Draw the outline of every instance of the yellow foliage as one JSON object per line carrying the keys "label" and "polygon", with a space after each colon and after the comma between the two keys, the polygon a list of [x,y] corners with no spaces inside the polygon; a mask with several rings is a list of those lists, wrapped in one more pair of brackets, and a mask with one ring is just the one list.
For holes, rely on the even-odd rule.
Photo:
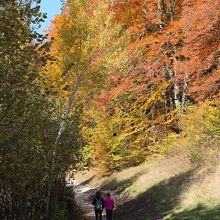
{"label": "yellow foliage", "polygon": [[187,136],[187,145],[189,149],[191,154],[191,158],[193,162],[202,163],[211,162],[209,161],[215,162],[219,159],[220,130],[220,106],[213,106],[211,102],[207,101],[196,106],[192,106],[188,111],[186,115],[182,115],[180,122],[180,125],[183,130],[183,135]]}

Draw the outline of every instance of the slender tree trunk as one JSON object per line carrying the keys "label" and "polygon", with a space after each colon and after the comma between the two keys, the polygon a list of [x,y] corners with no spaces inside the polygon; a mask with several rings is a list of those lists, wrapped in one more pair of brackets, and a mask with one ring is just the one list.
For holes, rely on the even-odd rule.
{"label": "slender tree trunk", "polygon": [[161,7],[161,0],[158,0],[157,7],[158,11],[160,12],[162,8]]}
{"label": "slender tree trunk", "polygon": [[164,0],[160,0],[160,5],[162,10],[165,15],[167,15],[167,9],[166,4]]}
{"label": "slender tree trunk", "polygon": [[174,97],[175,107],[178,108],[179,108],[180,104],[179,95],[179,80],[177,78],[177,72],[175,67],[176,59],[177,58],[173,58],[174,74],[174,83],[173,81],[174,85]]}
{"label": "slender tree trunk", "polygon": [[164,103],[165,115],[165,121],[167,121],[167,112],[168,114],[167,105],[167,97],[165,93],[164,99]]}
{"label": "slender tree trunk", "polygon": [[186,75],[184,76],[183,89],[182,95],[181,106],[181,113],[183,113],[185,108],[186,94],[186,93],[188,89],[187,78],[188,80],[188,75]]}
{"label": "slender tree trunk", "polygon": [[174,0],[170,0],[169,3],[169,7],[170,21],[173,21],[174,17],[175,9],[175,5],[176,1]]}
{"label": "slender tree trunk", "polygon": [[48,194],[48,198],[46,210],[46,214],[48,219],[49,219],[50,209],[51,195],[54,181],[55,177],[55,165],[57,153],[57,148],[62,134],[65,129],[65,127],[67,120],[69,114],[74,100],[79,86],[80,80],[80,78],[78,78],[75,83],[73,89],[72,94],[71,94],[67,108],[62,118],[61,117],[61,122],[59,128],[59,129],[55,142],[53,146],[52,155],[51,172],[50,176]]}
{"label": "slender tree trunk", "polygon": [[166,17],[168,22],[173,21],[174,17],[175,11],[176,0],[169,0],[167,4],[167,2],[164,1],[166,0],[158,0],[158,5],[157,3],[158,10],[162,11],[162,12]]}
{"label": "slender tree trunk", "polygon": [[179,84],[177,79],[175,79],[174,82],[174,97],[175,107],[178,108],[180,104],[178,96],[179,94]]}

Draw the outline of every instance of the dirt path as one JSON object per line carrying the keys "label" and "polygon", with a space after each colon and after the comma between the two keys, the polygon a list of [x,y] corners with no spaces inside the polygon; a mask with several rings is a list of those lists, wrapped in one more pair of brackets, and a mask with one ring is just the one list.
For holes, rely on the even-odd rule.
{"label": "dirt path", "polygon": [[[78,184],[76,183],[74,184],[75,192],[75,200],[78,205],[83,213],[83,217],[82,220],[95,220],[94,209],[91,203],[93,197],[98,189],[96,188],[91,189],[89,185]],[[113,197],[117,199],[116,200],[120,200],[120,203],[127,202],[128,202],[129,198],[128,194],[124,194],[120,197],[119,197],[116,198],[116,195]],[[159,213],[156,217],[150,219],[153,220],[162,220],[164,219]],[[144,202],[146,205],[146,200],[145,202],[141,201],[139,201],[140,203],[140,207],[143,206]],[[106,220],[105,211],[103,211],[103,220]],[[151,210],[150,205],[147,209],[148,212],[152,211]],[[138,216],[140,214],[136,213],[137,215],[137,219],[139,219]],[[143,215],[139,218],[143,219]],[[138,205],[134,203],[134,206]],[[116,220],[116,216],[113,218]],[[101,191],[104,193],[106,192]]]}
{"label": "dirt path", "polygon": [[[98,188],[93,188],[89,185],[89,181],[82,181],[78,184],[75,180],[71,185],[73,186],[75,193],[75,200],[80,209],[82,213],[82,217],[81,220],[95,220],[94,209],[93,205],[91,203],[94,196]],[[136,207],[141,207],[140,211],[141,213],[140,215],[138,212],[134,214],[138,216],[134,216],[134,215],[133,211],[132,211],[134,219],[143,219],[145,213],[142,209],[146,209],[146,212],[152,212],[151,208],[147,202],[147,198],[139,199],[141,201],[132,201],[128,193],[124,193],[120,195],[117,195],[115,191],[111,191],[115,200],[117,207],[117,203],[122,204],[119,208],[118,213],[114,216],[114,220],[118,220],[123,219],[119,216],[123,216],[129,214],[124,212],[127,210],[133,210],[135,206]],[[155,220],[163,220],[163,218],[158,212],[158,216],[154,214],[154,217],[150,218],[146,218],[148,219]],[[105,211],[103,211],[103,220],[106,220]],[[102,194],[107,192],[102,190]],[[127,208],[123,205],[126,205],[127,203]]]}
{"label": "dirt path", "polygon": [[[92,189],[89,185],[81,185],[76,183],[78,182],[75,182],[74,185],[75,196],[75,200],[78,205],[82,211],[83,213],[83,219],[81,220],[94,220],[95,218],[94,212],[94,208],[92,204],[91,203],[92,199],[95,194],[97,190],[96,188]],[[105,220],[104,211],[103,213],[103,220]]]}
{"label": "dirt path", "polygon": [[75,183],[74,192],[75,190],[75,199],[78,205],[79,206],[83,213],[83,220],[94,220],[93,206],[92,206],[91,202],[91,198],[94,194],[94,192],[95,190],[90,188],[88,185],[77,185],[77,183]]}

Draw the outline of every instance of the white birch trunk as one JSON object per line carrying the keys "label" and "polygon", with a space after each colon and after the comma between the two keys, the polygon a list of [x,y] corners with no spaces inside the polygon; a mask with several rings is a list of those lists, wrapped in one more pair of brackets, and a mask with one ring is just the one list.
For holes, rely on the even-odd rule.
{"label": "white birch trunk", "polygon": [[47,217],[49,217],[49,210],[51,197],[52,187],[53,189],[53,184],[55,177],[55,166],[57,153],[57,149],[62,133],[64,132],[66,123],[74,100],[79,86],[80,81],[79,77],[75,82],[72,93],[70,97],[68,105],[64,114],[62,118],[61,117],[61,122],[59,128],[59,129],[55,142],[53,146],[52,154],[51,171],[49,183],[48,196],[47,206],[46,211]]}
{"label": "white birch trunk", "polygon": [[[177,109],[180,105],[180,102],[178,98],[179,92],[179,84],[177,79],[175,79],[174,82],[174,98],[175,106]],[[173,76],[176,77],[176,74]]]}
{"label": "white birch trunk", "polygon": [[185,108],[186,94],[186,93],[188,89],[187,78],[188,80],[188,75],[185,75],[184,77],[183,90],[182,94],[181,107],[181,113],[183,113]]}
{"label": "white birch trunk", "polygon": [[179,97],[179,82],[177,78],[177,72],[175,67],[176,59],[177,58],[173,58],[174,64],[173,62],[174,68],[174,83],[173,81],[174,85],[174,97],[175,107],[178,108],[180,107],[180,101],[178,95]]}

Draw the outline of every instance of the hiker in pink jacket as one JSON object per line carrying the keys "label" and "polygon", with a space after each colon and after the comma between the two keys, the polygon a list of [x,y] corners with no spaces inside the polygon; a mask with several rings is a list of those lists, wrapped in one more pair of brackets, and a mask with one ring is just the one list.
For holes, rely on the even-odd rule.
{"label": "hiker in pink jacket", "polygon": [[106,210],[106,219],[108,220],[112,220],[114,206],[114,202],[113,198],[112,198],[110,193],[107,193],[104,199],[104,206]]}

